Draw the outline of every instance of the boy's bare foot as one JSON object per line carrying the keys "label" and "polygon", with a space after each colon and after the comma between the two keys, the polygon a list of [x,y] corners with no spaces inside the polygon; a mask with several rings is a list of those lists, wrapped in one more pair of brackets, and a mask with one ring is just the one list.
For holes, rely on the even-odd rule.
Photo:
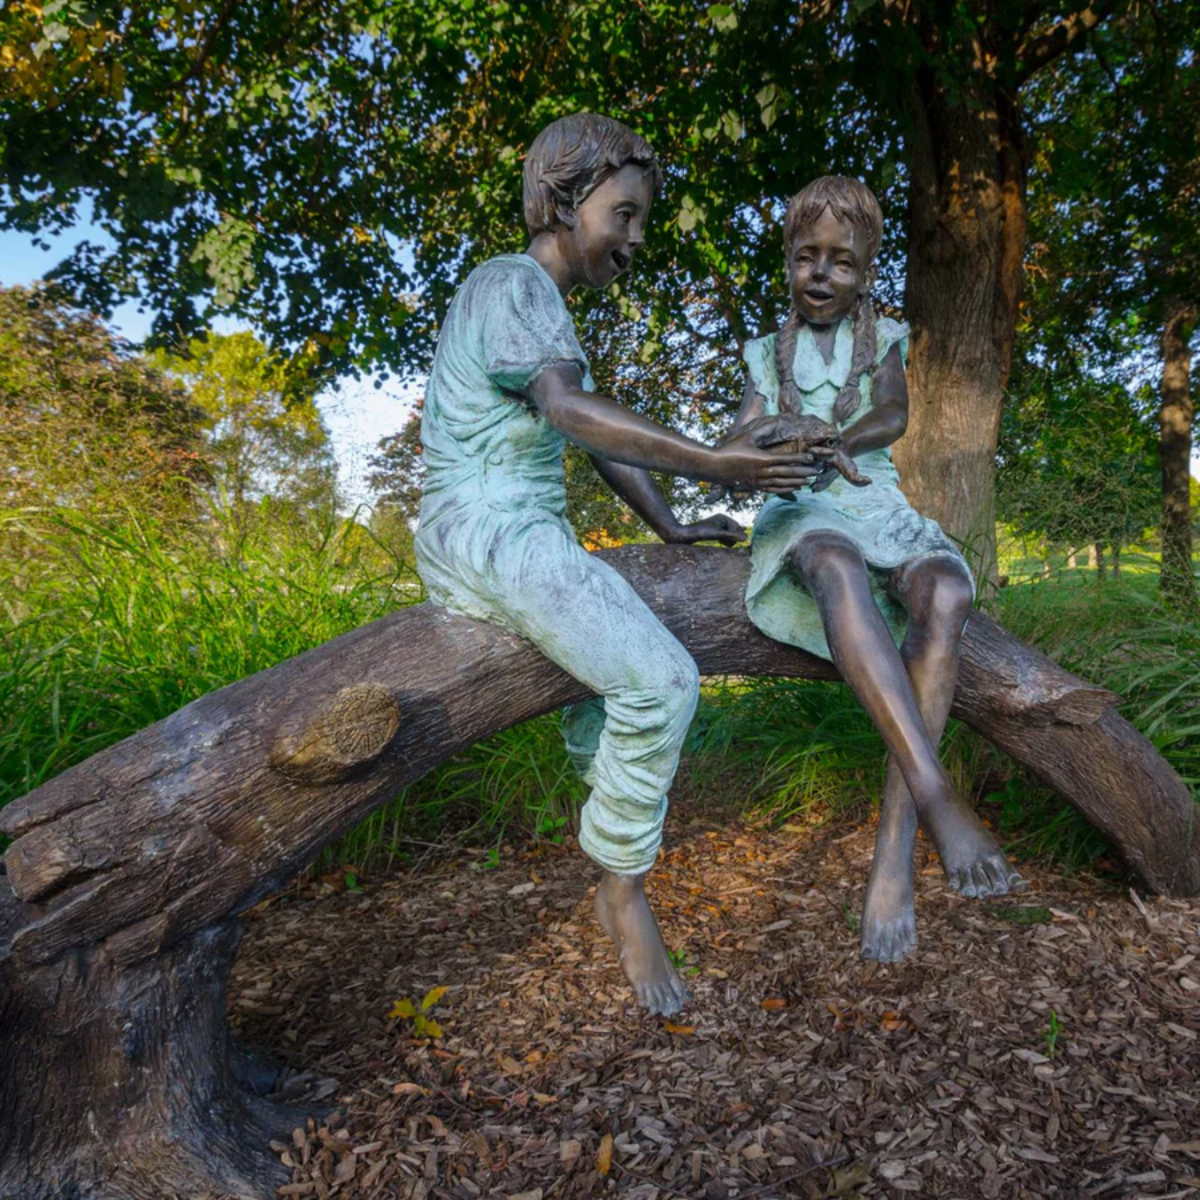
{"label": "boy's bare foot", "polygon": [[605,870],[597,891],[595,906],[597,917],[615,944],[622,969],[638,1000],[649,1012],[668,1016],[678,1013],[691,998],[690,992],[676,973],[644,892],[644,875],[619,875]]}
{"label": "boy's bare foot", "polygon": [[998,844],[975,815],[951,795],[939,803],[925,806],[920,815],[921,825],[936,847],[950,888],[969,898],[982,898],[1004,895],[1025,882],[1008,861]]}
{"label": "boy's bare foot", "polygon": [[867,885],[861,921],[861,958],[885,963],[901,962],[917,944],[913,889],[913,845],[911,837],[879,838]]}

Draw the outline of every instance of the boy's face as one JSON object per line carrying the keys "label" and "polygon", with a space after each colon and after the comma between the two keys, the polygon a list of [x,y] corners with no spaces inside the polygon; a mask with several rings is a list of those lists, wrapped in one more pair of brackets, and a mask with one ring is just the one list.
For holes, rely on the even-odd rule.
{"label": "boy's face", "polygon": [[629,267],[637,250],[642,246],[653,193],[651,173],[636,164],[628,163],[601,183],[576,209],[574,227],[564,231],[575,283],[594,288],[605,288]]}
{"label": "boy's face", "polygon": [[787,266],[789,285],[793,307],[804,320],[813,325],[829,325],[850,314],[869,283],[868,239],[866,233],[856,225],[837,219],[827,207],[815,222],[799,230],[790,249]]}

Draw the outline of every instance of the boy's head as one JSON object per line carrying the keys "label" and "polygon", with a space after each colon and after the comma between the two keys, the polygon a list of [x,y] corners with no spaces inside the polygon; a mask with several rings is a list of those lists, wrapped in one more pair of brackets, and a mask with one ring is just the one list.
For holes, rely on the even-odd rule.
{"label": "boy's head", "polygon": [[573,227],[576,209],[600,184],[627,165],[636,165],[651,175],[652,193],[661,189],[662,177],[654,152],[646,141],[619,121],[586,111],[561,118],[541,131],[530,146],[524,165],[523,195],[525,219],[531,238],[560,226]]}

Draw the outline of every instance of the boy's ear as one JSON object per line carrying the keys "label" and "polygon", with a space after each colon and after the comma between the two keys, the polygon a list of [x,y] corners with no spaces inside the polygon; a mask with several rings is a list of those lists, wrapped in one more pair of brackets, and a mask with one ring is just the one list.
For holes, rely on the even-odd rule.
{"label": "boy's ear", "polygon": [[555,211],[555,218],[556,224],[559,224],[568,229],[574,229],[576,222],[576,215],[574,209],[568,209],[562,206],[556,206]]}

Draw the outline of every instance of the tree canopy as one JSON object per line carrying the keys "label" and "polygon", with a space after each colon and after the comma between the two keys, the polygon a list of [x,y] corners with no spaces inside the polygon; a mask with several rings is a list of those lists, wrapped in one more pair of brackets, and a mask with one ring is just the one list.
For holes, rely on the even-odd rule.
{"label": "tree canopy", "polygon": [[[604,294],[572,298],[599,386],[652,415],[692,429],[719,428],[738,401],[743,340],[776,327],[785,307],[779,225],[785,198],[810,177],[833,170],[865,177],[889,215],[879,297],[913,322],[910,430],[896,451],[909,496],[962,540],[979,534],[988,561],[995,449],[1027,272],[1026,236],[1065,238],[1081,254],[1124,237],[1143,260],[1111,294],[1133,296],[1155,262],[1184,261],[1174,250],[1190,237],[1190,124],[1178,138],[1171,117],[1195,101],[1196,0],[1133,7],[1123,1],[851,0],[818,4],[584,0],[433,0],[425,5],[195,2],[164,8],[62,1],[47,9],[20,2],[5,9],[0,104],[5,226],[47,236],[91,214],[113,246],[82,245],[54,276],[76,299],[102,312],[131,295],[155,313],[154,340],[183,346],[223,312],[246,319],[298,368],[295,378],[347,371],[419,373],[427,368],[439,320],[465,270],[484,257],[525,244],[519,209],[522,153],[538,129],[562,113],[593,108],[625,120],[653,141],[667,179],[637,271]],[[1096,319],[1085,301],[1069,300],[1076,330]],[[1061,272],[1063,292],[1090,276],[1087,266]],[[1193,276],[1172,268],[1173,286],[1194,290]],[[1041,186],[1053,174],[1056,200]]]}

